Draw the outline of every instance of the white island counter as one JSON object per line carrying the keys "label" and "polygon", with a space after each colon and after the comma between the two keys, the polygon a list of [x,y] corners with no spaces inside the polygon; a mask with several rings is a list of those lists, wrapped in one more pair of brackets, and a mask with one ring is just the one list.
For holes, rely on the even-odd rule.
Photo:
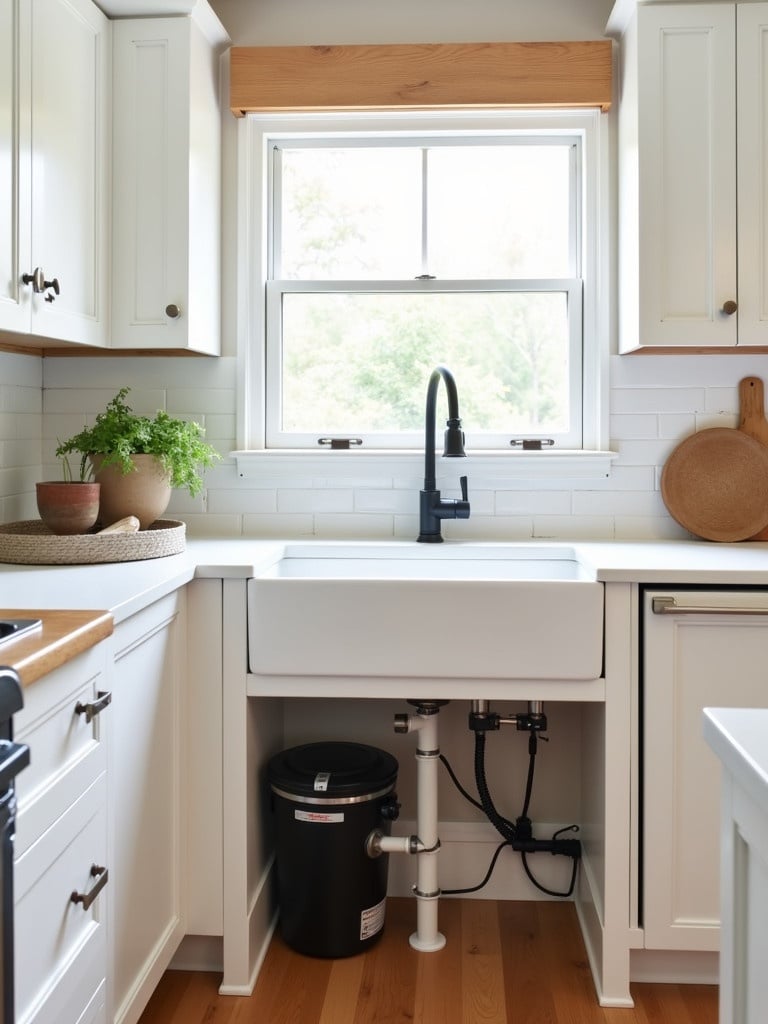
{"label": "white island counter", "polygon": [[704,736],[723,764],[721,832],[721,901],[720,1024],[762,1024],[768,1003],[768,978],[765,967],[768,960],[768,709],[717,708],[704,710]]}

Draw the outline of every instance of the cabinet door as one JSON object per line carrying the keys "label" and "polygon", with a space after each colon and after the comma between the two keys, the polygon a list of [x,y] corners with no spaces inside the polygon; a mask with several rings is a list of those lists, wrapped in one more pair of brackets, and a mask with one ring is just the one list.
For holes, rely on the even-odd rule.
{"label": "cabinet door", "polygon": [[108,757],[111,909],[110,1020],[136,1022],[184,934],[182,855],[183,798],[180,682],[182,678],[184,592],[160,600],[117,626],[113,637],[114,659],[111,684],[112,698]]}
{"label": "cabinet door", "polygon": [[31,0],[30,52],[31,66],[31,127],[32,135],[31,198],[32,220],[31,263],[26,272],[41,266],[46,280],[58,279],[60,292],[51,302],[42,294],[32,296],[32,334],[91,345],[105,345],[107,325],[108,241],[108,118],[110,110],[109,66],[110,48],[109,22],[91,0]]}
{"label": "cabinet door", "polygon": [[[715,593],[683,592],[646,593],[644,601],[643,741],[643,925],[647,949],[718,950],[719,941],[719,868],[720,764],[703,739],[703,707],[768,707],[768,592],[753,591]],[[697,613],[653,614],[653,598],[675,596],[680,606],[708,606],[713,611]],[[750,613],[739,614],[739,608],[751,608]]]}
{"label": "cabinet door", "polygon": [[215,354],[219,350],[220,202],[220,113],[217,51],[192,17],[122,20],[114,24],[114,206],[112,340],[114,347],[186,349]]}
{"label": "cabinet door", "polygon": [[734,346],[737,341],[737,318],[722,311],[725,301],[736,301],[736,109],[735,8],[733,4],[652,4],[640,6],[638,14],[639,289],[640,344],[646,346]]}
{"label": "cabinet door", "polygon": [[28,110],[23,106],[29,94],[28,84],[23,81],[19,63],[22,20],[28,24],[26,6],[22,7],[20,0],[0,0],[0,141],[0,277],[0,329],[21,332],[29,331],[31,294],[21,281],[22,269],[30,265],[29,244],[31,226],[29,220],[29,139],[20,137],[19,127],[22,120],[28,119]]}
{"label": "cabinet door", "polygon": [[768,345],[768,4],[763,3],[737,5],[738,99],[738,182],[739,294],[738,325],[739,345]]}

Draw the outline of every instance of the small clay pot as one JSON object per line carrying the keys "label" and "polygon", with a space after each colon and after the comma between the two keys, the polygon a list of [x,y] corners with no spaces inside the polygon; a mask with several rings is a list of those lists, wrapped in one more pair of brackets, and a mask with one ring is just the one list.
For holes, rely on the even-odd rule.
{"label": "small clay pot", "polygon": [[93,527],[98,517],[100,497],[100,484],[96,482],[83,482],[45,481],[36,484],[37,505],[41,520],[53,533],[61,535],[83,534]]}

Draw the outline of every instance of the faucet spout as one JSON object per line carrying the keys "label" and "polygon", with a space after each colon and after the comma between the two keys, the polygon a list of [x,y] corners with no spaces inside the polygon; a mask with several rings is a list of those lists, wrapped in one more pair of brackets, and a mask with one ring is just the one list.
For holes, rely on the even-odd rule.
{"label": "faucet spout", "polygon": [[442,542],[441,521],[447,518],[469,518],[470,512],[466,475],[460,478],[462,500],[442,500],[436,486],[435,451],[436,407],[438,387],[441,379],[445,385],[448,403],[448,417],[444,439],[444,457],[465,457],[464,435],[459,414],[458,393],[453,375],[445,366],[438,366],[431,374],[427,388],[425,427],[425,463],[424,486],[420,494],[420,531],[417,539],[421,542]]}

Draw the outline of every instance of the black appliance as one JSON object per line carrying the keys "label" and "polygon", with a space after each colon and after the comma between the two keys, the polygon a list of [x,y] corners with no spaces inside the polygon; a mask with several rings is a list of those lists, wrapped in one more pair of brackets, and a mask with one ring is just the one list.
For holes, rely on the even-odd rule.
{"label": "black appliance", "polygon": [[23,707],[22,689],[18,674],[13,669],[0,667],[0,896],[2,915],[2,924],[0,930],[0,997],[2,1001],[2,1024],[14,1024],[14,959],[13,954],[14,932],[13,859],[13,843],[15,831],[16,802],[14,784],[15,777],[29,762],[30,757],[28,745],[13,743],[12,716]]}

